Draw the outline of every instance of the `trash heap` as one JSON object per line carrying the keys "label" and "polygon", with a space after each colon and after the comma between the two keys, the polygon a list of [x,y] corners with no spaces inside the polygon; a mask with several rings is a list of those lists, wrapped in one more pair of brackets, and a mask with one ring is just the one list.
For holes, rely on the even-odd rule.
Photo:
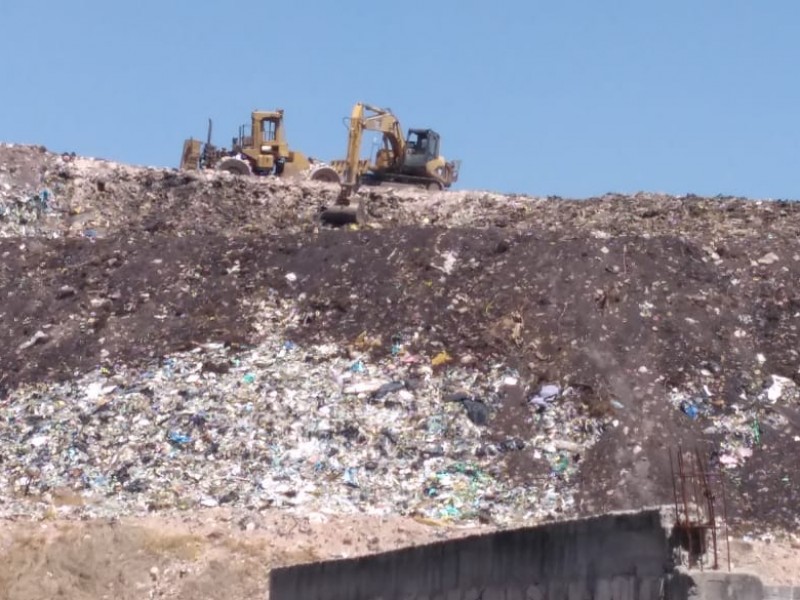
{"label": "trash heap", "polygon": [[[51,213],[54,199],[53,191],[43,182],[43,176],[38,173],[38,168],[31,169],[27,172],[19,173],[26,166],[18,161],[0,161],[0,237],[25,236],[38,231],[40,223]],[[9,148],[4,144],[2,148]]]}
{"label": "trash heap", "polygon": [[0,220],[7,222],[14,227],[16,235],[26,235],[27,226],[40,220],[50,209],[51,191],[44,189],[38,193],[25,197],[8,197],[0,193]]}
{"label": "trash heap", "polygon": [[[712,464],[718,464],[723,468],[731,470],[742,466],[762,444],[762,434],[764,425],[775,431],[784,431],[790,424],[780,408],[796,406],[800,400],[800,391],[792,379],[773,374],[769,376],[765,387],[756,393],[749,396],[743,393],[738,403],[727,404],[716,399],[708,384],[702,383],[698,388],[673,389],[669,395],[669,402],[689,419],[700,424],[705,435],[716,437],[719,441],[712,457]],[[701,372],[707,380],[713,377],[712,372],[704,368]],[[800,442],[800,432],[796,432],[791,439],[795,442]]]}
{"label": "trash heap", "polygon": [[800,429],[798,326],[800,311],[800,203],[653,194],[611,195],[581,201],[464,191],[433,192],[361,189],[356,196],[367,203],[368,225],[344,229],[325,228],[315,217],[336,198],[337,186],[140,167],[0,145],[0,401],[0,510],[9,515],[51,511],[85,515],[230,506],[400,513],[433,520],[509,522],[670,502],[674,492],[666,451],[679,445],[711,447],[733,483],[730,487],[731,514],[793,528],[800,517],[800,470],[794,457]]}
{"label": "trash heap", "polygon": [[[573,476],[578,466],[575,457],[588,449],[602,432],[604,422],[581,415],[565,391],[554,385],[543,386],[530,400],[528,435],[505,439],[492,435],[492,423],[503,388],[520,385],[516,374],[501,365],[460,365],[444,352],[432,357],[413,353],[398,336],[378,362],[357,351],[364,339],[347,349],[332,344],[302,347],[275,334],[276,328],[265,326],[260,344],[238,351],[219,343],[206,343],[191,351],[172,354],[143,368],[107,367],[65,383],[21,386],[0,401],[0,441],[4,450],[0,475],[0,516],[29,515],[102,516],[223,506],[257,509],[280,507],[301,512],[404,514],[435,521],[507,524],[556,516],[573,510]],[[524,482],[510,480],[503,474],[506,457],[523,452],[547,465],[541,478]],[[279,318],[265,309],[263,324]]]}

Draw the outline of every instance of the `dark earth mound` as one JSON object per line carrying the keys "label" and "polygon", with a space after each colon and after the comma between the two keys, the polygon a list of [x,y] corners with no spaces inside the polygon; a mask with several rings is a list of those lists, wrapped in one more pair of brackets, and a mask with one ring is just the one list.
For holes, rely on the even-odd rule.
{"label": "dark earth mound", "polygon": [[[236,236],[132,232],[95,239],[10,238],[0,241],[0,293],[4,328],[0,329],[0,385],[7,390],[21,384],[69,377],[102,364],[135,363],[208,341],[247,344],[254,339],[254,307],[260,299],[277,298],[299,312],[290,337],[299,344],[330,340],[347,344],[364,334],[379,340],[373,351],[386,354],[394,338],[430,355],[445,350],[456,359],[485,365],[500,358],[517,369],[529,390],[549,380],[577,389],[587,414],[613,414],[619,422],[581,462],[582,510],[589,512],[672,501],[667,448],[719,439],[665,401],[669,391],[698,377],[699,370],[714,372],[709,387],[721,415],[764,387],[770,373],[797,379],[800,260],[794,231],[774,227],[768,236],[729,236],[709,247],[696,238],[674,234],[566,235],[530,224],[525,228],[452,228],[401,226],[379,230]],[[762,445],[730,481],[731,511],[739,518],[794,528],[800,504],[800,473],[795,452],[800,406],[781,407],[789,424],[775,429],[763,421]],[[526,394],[509,395],[494,425],[500,435],[512,435],[526,407]],[[520,478],[545,476],[534,463],[509,460],[510,476]]]}

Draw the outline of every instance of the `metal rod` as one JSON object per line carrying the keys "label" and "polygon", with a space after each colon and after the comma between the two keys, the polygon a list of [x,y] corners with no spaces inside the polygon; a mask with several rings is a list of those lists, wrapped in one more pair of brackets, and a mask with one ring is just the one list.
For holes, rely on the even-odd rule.
{"label": "metal rod", "polygon": [[705,474],[705,469],[703,465],[703,458],[699,447],[695,449],[698,468],[701,474],[703,486],[705,490],[706,499],[708,510],[708,521],[711,528],[713,549],[714,551],[714,570],[719,570],[718,559],[717,534],[716,529],[716,519],[714,503],[714,496],[708,479]]}
{"label": "metal rod", "polygon": [[720,482],[722,494],[723,502],[723,515],[725,523],[725,535],[726,539],[727,555],[728,571],[731,572],[730,540],[729,531],[728,518],[726,494],[724,477],[720,477]]}
{"label": "metal rod", "polygon": [[680,523],[679,522],[679,509],[678,500],[676,479],[676,475],[673,462],[672,449],[668,449],[670,466],[672,483],[674,500],[675,514],[676,524]]}
{"label": "metal rod", "polygon": [[[700,545],[698,549],[699,562],[701,571],[704,570],[702,555],[705,548],[705,530],[701,528],[705,522],[704,516],[699,499],[698,478],[692,477],[691,479],[692,491],[694,502],[694,507],[698,512],[697,518],[698,524],[702,526],[697,531],[703,535],[699,540]],[[695,462],[695,458],[691,452],[689,452],[689,462]]]}
{"label": "metal rod", "polygon": [[693,544],[690,529],[690,521],[688,509],[688,501],[686,487],[686,482],[684,473],[683,458],[683,451],[681,446],[679,444],[678,453],[678,467],[681,485],[682,497],[685,519],[684,525],[686,532],[689,556],[689,561],[688,566],[691,567]]}

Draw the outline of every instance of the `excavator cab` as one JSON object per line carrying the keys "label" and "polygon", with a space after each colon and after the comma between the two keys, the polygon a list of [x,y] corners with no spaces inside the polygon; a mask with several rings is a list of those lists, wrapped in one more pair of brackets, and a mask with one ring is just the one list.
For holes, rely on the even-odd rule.
{"label": "excavator cab", "polygon": [[440,138],[438,133],[430,129],[409,129],[406,141],[406,153],[404,161],[404,168],[410,172],[419,171],[424,171],[427,164],[439,156]]}

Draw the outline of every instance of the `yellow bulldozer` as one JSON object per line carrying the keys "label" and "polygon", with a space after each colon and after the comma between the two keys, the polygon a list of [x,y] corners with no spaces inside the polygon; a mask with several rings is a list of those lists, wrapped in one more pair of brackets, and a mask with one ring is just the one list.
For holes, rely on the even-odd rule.
{"label": "yellow bulldozer", "polygon": [[275,176],[280,178],[303,179],[333,183],[340,183],[339,173],[330,166],[289,148],[286,138],[284,124],[284,110],[278,109],[274,111],[252,111],[248,136],[247,126],[243,125],[239,128],[238,135],[232,139],[231,149],[217,147],[211,142],[213,123],[209,120],[206,143],[191,138],[184,141],[180,170],[191,170],[212,169],[244,176]]}
{"label": "yellow bulldozer", "polygon": [[[409,186],[431,190],[447,189],[458,180],[460,161],[448,161],[440,155],[440,135],[432,129],[409,129],[406,136],[397,118],[390,109],[377,107],[358,102],[353,108],[348,123],[348,139],[346,159],[331,161],[330,166],[341,178],[342,188],[335,205],[323,211],[322,220],[334,224],[358,223],[364,219],[365,213],[361,204],[351,199],[353,193],[362,185],[372,185]],[[362,141],[365,130],[382,133],[382,146],[376,153],[374,163],[360,158]]]}

